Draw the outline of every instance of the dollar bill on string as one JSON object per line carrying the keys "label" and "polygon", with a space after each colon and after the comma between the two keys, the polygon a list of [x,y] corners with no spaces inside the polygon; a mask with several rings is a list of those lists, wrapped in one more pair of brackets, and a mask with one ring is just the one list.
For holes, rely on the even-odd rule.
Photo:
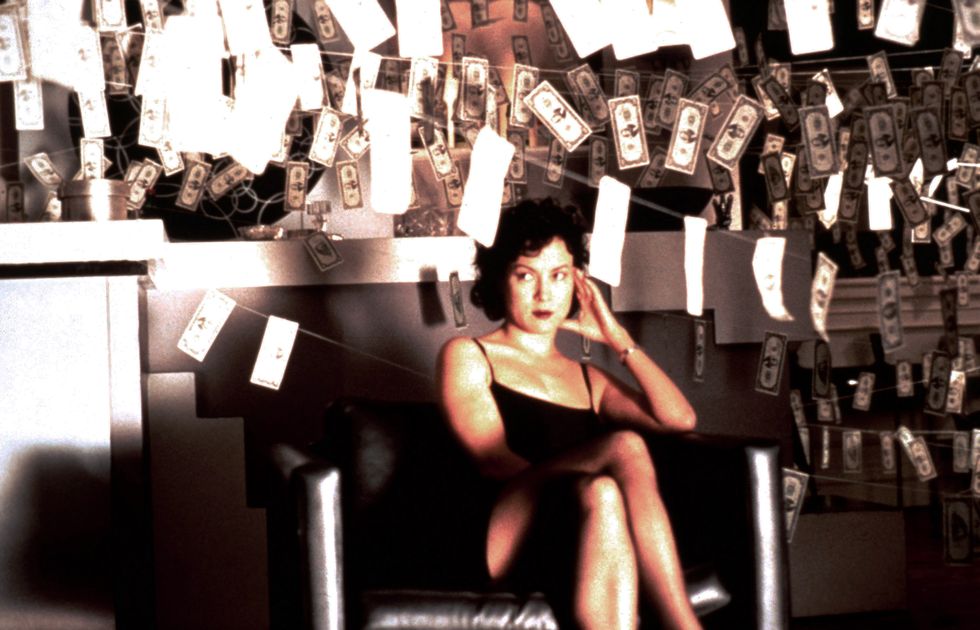
{"label": "dollar bill on string", "polygon": [[903,347],[905,342],[901,316],[900,275],[897,270],[878,274],[876,281],[877,289],[877,303],[879,319],[879,328],[883,349],[886,353],[895,351]]}
{"label": "dollar bill on string", "polygon": [[643,189],[656,188],[661,182],[666,173],[666,168],[667,150],[662,146],[656,146],[653,151],[650,162],[647,166],[641,173],[634,187]]}
{"label": "dollar bill on string", "polygon": [[898,94],[888,61],[887,55],[883,50],[876,53],[868,56],[867,55],[866,60],[872,80],[878,82],[885,84],[887,97],[892,98],[896,97]]}
{"label": "dollar bill on string", "polygon": [[[767,133],[763,142],[762,149],[760,155],[764,155],[772,153],[781,153],[785,145],[786,139],[785,137],[777,134]],[[759,175],[764,175],[765,173],[761,158],[760,160],[757,171]]]}
{"label": "dollar bill on string", "polygon": [[778,396],[787,347],[787,335],[767,331],[762,346],[757,371],[755,390],[761,393]]}
{"label": "dollar bill on string", "polygon": [[946,404],[946,412],[952,414],[961,414],[963,411],[963,405],[965,393],[966,381],[966,373],[958,369],[952,369],[950,375],[950,379]]}
{"label": "dollar bill on string", "polygon": [[861,372],[859,375],[857,388],[852,401],[852,408],[861,411],[869,411],[874,390],[875,376],[874,372]]}
{"label": "dollar bill on string", "polygon": [[879,11],[875,34],[877,38],[882,39],[906,46],[914,46],[918,43],[920,36],[920,29],[926,0],[883,0]]}
{"label": "dollar bill on string", "polygon": [[872,30],[876,27],[875,4],[874,0],[857,0],[856,4],[857,22],[857,30]]}
{"label": "dollar bill on string", "polygon": [[849,141],[842,183],[837,219],[842,222],[853,224],[857,222],[862,200],[865,190],[865,181],[866,167],[869,155],[869,147],[865,138],[854,138]]}
{"label": "dollar bill on string", "polygon": [[632,95],[610,99],[608,105],[617,156],[618,168],[623,170],[645,166],[650,163],[650,155],[646,139],[646,135],[643,125],[640,100],[638,96]]}
{"label": "dollar bill on string", "polygon": [[879,177],[899,177],[903,175],[906,167],[899,142],[900,137],[898,127],[895,119],[894,108],[890,105],[880,105],[865,108],[864,113],[868,128],[870,152],[875,171],[875,175]]}
{"label": "dollar bill on string", "polygon": [[775,104],[769,95],[765,90],[763,86],[763,76],[757,75],[751,79],[751,83],[756,94],[758,100],[763,106],[765,110],[767,120],[771,121],[779,118],[780,113]]}
{"label": "dollar bill on string", "polygon": [[270,316],[267,323],[250,379],[251,383],[274,390],[279,390],[282,383],[298,330],[298,323],[275,316]]}
{"label": "dollar bill on string", "polygon": [[669,129],[674,126],[681,100],[687,91],[688,77],[684,74],[668,68],[664,75],[660,93],[657,99],[656,124],[665,129]]}
{"label": "dollar bill on string", "polygon": [[152,160],[146,159],[142,163],[134,181],[130,187],[130,192],[127,202],[128,208],[138,210],[142,208],[150,191],[152,190],[163,171],[162,165]]}
{"label": "dollar bill on string", "polygon": [[235,307],[236,303],[233,299],[216,290],[212,289],[207,292],[200,303],[177,343],[177,348],[201,363],[214,343],[217,336]]}
{"label": "dollar bill on string", "polygon": [[549,145],[549,149],[547,161],[545,168],[543,184],[557,188],[561,188],[563,183],[566,169],[566,164],[567,152],[561,141],[557,138],[553,138]]}
{"label": "dollar bill on string", "polygon": [[451,176],[443,180],[444,193],[447,201],[447,205],[451,208],[458,208],[462,205],[464,189],[461,170],[458,162],[454,162],[454,168]]}
{"label": "dollar bill on string", "polygon": [[23,158],[23,162],[34,177],[45,186],[49,188],[56,188],[62,184],[63,178],[58,172],[48,154],[44,152],[40,152]]}
{"label": "dollar bill on string", "polygon": [[36,78],[14,82],[15,129],[19,131],[28,130],[44,130],[44,104],[41,80]]}
{"label": "dollar bill on string", "polygon": [[948,288],[940,291],[939,296],[944,332],[943,342],[948,353],[953,354],[958,351],[959,343],[957,292],[955,288]]}
{"label": "dollar bill on string", "polygon": [[648,86],[646,98],[643,104],[643,117],[645,129],[649,133],[655,132],[660,128],[658,122],[657,115],[659,102],[659,98],[663,88],[664,78],[663,74],[654,73],[650,76]]}
{"label": "dollar bill on string", "polygon": [[864,268],[866,264],[860,249],[857,236],[857,231],[854,225],[846,225],[843,231],[845,245],[849,255],[851,266],[856,270]]}
{"label": "dollar bill on string", "polygon": [[721,95],[733,87],[733,84],[728,81],[722,73],[718,72],[709,75],[688,94],[687,98],[694,101],[710,105]]}
{"label": "dollar bill on string", "polygon": [[969,131],[971,126],[969,112],[969,98],[965,89],[954,86],[950,95],[946,134],[949,139],[967,142],[969,138]]}
{"label": "dollar bill on string", "polygon": [[757,240],[752,262],[754,275],[764,307],[770,317],[778,321],[793,321],[793,316],[785,309],[782,290],[782,265],[786,242],[785,238],[777,237],[765,237]]}
{"label": "dollar bill on string", "polygon": [[353,209],[363,207],[362,184],[358,165],[356,160],[342,161],[336,163],[336,173],[338,188],[341,194],[342,204],[345,209]]}
{"label": "dollar bill on string", "polygon": [[806,151],[809,176],[814,179],[824,178],[838,172],[840,168],[829,112],[825,105],[800,107],[799,114],[803,139]]}
{"label": "dollar bill on string", "polygon": [[731,171],[738,165],[758,127],[765,115],[765,110],[758,102],[741,94],[736,100],[721,127],[721,131],[711,144],[707,152],[707,159]]}
{"label": "dollar bill on string", "polygon": [[858,430],[847,430],[842,432],[843,473],[861,473],[863,469],[863,449],[862,432]]}
{"label": "dollar bill on string", "polygon": [[973,512],[972,499],[968,497],[944,495],[942,500],[943,512],[943,552],[944,564],[951,566],[966,566],[972,564],[973,558],[973,550],[972,531],[978,525],[973,520]]}
{"label": "dollar bill on string", "polygon": [[340,39],[340,34],[335,20],[326,0],[313,0],[313,8],[314,34],[317,40],[321,44],[328,44],[336,42]]}
{"label": "dollar bill on string", "polygon": [[808,474],[794,469],[782,468],[784,517],[786,529],[787,543],[792,541],[806,494],[809,478]]}
{"label": "dollar bill on string", "polygon": [[614,96],[619,97],[639,95],[640,76],[639,72],[631,70],[617,68],[614,73]]}
{"label": "dollar bill on string", "polygon": [[676,121],[667,153],[665,168],[691,175],[695,172],[708,114],[708,105],[681,98],[678,104]]}
{"label": "dollar bill on string", "polygon": [[794,421],[798,429],[806,428],[807,422],[803,403],[802,394],[799,389],[790,389],[790,406],[794,417]]}
{"label": "dollar bill on string", "polygon": [[8,4],[0,7],[0,42],[2,42],[0,58],[0,81],[22,81],[28,79],[28,71],[26,55],[18,4]]}
{"label": "dollar bill on string", "polygon": [[889,183],[895,201],[908,225],[915,227],[928,222],[930,216],[913,184],[907,176],[900,179],[894,180]]}
{"label": "dollar bill on string", "polygon": [[197,210],[199,204],[212,169],[211,165],[205,162],[196,160],[189,160],[186,165],[182,182],[175,202],[176,206],[193,212]]}
{"label": "dollar bill on string", "polygon": [[527,36],[521,35],[512,36],[512,50],[516,64],[529,65],[532,65],[532,59],[529,40]]}
{"label": "dollar bill on string", "polygon": [[780,154],[771,153],[762,156],[761,161],[763,168],[769,201],[772,203],[789,199],[791,194],[789,187],[786,182],[786,176],[783,167],[783,160]]}
{"label": "dollar bill on string", "polygon": [[509,116],[509,127],[529,128],[534,121],[534,113],[524,101],[524,97],[528,95],[537,85],[540,79],[540,72],[538,68],[515,63],[512,88],[513,102]]}
{"label": "dollar bill on string", "polygon": [[798,127],[800,122],[798,111],[795,104],[787,91],[774,75],[764,77],[761,81],[760,86],[774,105],[787,128],[792,131]]}
{"label": "dollar bill on string", "polygon": [[821,427],[821,449],[820,470],[828,470],[830,466],[830,430],[826,427]]}
{"label": "dollar bill on string", "polygon": [[307,252],[320,272],[324,272],[342,263],[343,260],[328,236],[324,232],[317,231],[304,238],[304,245]]}
{"label": "dollar bill on string", "polygon": [[514,0],[514,4],[512,17],[514,21],[521,22],[527,22],[528,16],[528,0]]}
{"label": "dollar bill on string", "polygon": [[931,354],[931,367],[927,381],[927,392],[924,409],[925,412],[934,415],[945,416],[951,369],[951,359],[948,353],[936,351]]}
{"label": "dollar bill on string", "polygon": [[751,64],[749,49],[745,32],[743,27],[733,26],[732,31],[736,44],[736,63],[739,68],[745,67]]}
{"label": "dollar bill on string", "polygon": [[878,265],[879,274],[885,273],[891,271],[888,253],[880,246],[875,248],[876,261]]}
{"label": "dollar bill on string", "polygon": [[882,468],[884,472],[896,472],[896,466],[894,440],[894,434],[887,431],[881,431],[879,435]]}
{"label": "dollar bill on string", "polygon": [[937,474],[932,458],[924,439],[920,436],[914,436],[906,426],[900,425],[896,432],[896,437],[912,464],[919,481],[924,482],[935,478]]}
{"label": "dollar bill on string", "polygon": [[593,120],[600,126],[609,122],[611,114],[606,97],[598,78],[588,63],[576,67],[566,73],[566,81],[570,88],[581,96],[586,104]]}
{"label": "dollar bill on string", "polygon": [[486,104],[487,88],[489,84],[489,63],[487,59],[478,57],[467,56],[462,58],[461,63],[462,80],[460,88],[460,95],[458,115],[461,120],[472,122],[483,122],[486,115]]}
{"label": "dollar bill on string", "polygon": [[924,177],[930,179],[936,176],[945,174],[947,165],[946,141],[938,114],[934,109],[922,107],[924,108],[913,108],[910,113],[912,118],[912,125],[918,141]]}
{"label": "dollar bill on string", "polygon": [[832,368],[830,346],[828,342],[819,339],[814,342],[813,372],[812,375],[812,397],[815,399],[830,399],[831,373]]}
{"label": "dollar bill on string", "polygon": [[525,103],[554,138],[561,142],[566,151],[570,152],[575,150],[592,132],[583,119],[548,81],[542,81],[529,93],[523,98]]}
{"label": "dollar bill on string", "polygon": [[704,382],[706,356],[707,334],[707,321],[702,319],[694,319],[695,334],[694,367],[693,380],[696,382]]}
{"label": "dollar bill on string", "polygon": [[355,161],[364,155],[370,147],[370,140],[369,135],[365,128],[360,126],[356,126],[340,139],[340,147]]}
{"label": "dollar bill on string", "polygon": [[528,141],[527,132],[518,128],[507,130],[507,139],[514,147],[515,151],[506,177],[506,181],[514,183],[527,184],[527,174],[526,151]]}
{"label": "dollar bill on string", "polygon": [[311,146],[309,150],[309,159],[329,168],[333,167],[337,150],[339,146],[342,127],[341,117],[339,113],[329,108],[323,108],[318,118]]}
{"label": "dollar bill on string", "polygon": [[722,194],[734,191],[735,187],[733,178],[731,172],[719,164],[711,160],[706,160],[705,162],[711,182],[712,188],[715,194]]}
{"label": "dollar bill on string", "polygon": [[897,397],[902,398],[912,397],[914,394],[914,386],[912,374],[912,366],[910,361],[906,360],[901,360],[896,363],[896,393]]}
{"label": "dollar bill on string", "polygon": [[[606,175],[608,166],[608,144],[605,138],[597,137],[593,136],[589,141],[589,180],[588,182],[590,187],[597,188],[602,177]],[[664,150],[663,155],[667,155]]]}
{"label": "dollar bill on string", "polygon": [[82,179],[102,179],[104,174],[103,166],[104,154],[104,144],[102,139],[82,138],[80,141],[81,167]]}
{"label": "dollar bill on string", "polygon": [[307,187],[307,181],[309,176],[310,164],[304,161],[287,161],[285,167],[284,211],[301,211],[305,210]]}
{"label": "dollar bill on string", "polygon": [[452,271],[449,277],[450,299],[453,311],[454,322],[456,329],[461,329],[467,327],[467,320],[465,312],[463,294],[458,271]]}

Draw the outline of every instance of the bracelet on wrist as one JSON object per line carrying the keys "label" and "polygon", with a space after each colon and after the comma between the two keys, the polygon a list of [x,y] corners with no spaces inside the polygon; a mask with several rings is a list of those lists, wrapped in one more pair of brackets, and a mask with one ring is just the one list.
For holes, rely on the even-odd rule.
{"label": "bracelet on wrist", "polygon": [[625,365],[629,356],[634,352],[641,348],[636,344],[632,344],[623,350],[619,355],[619,359],[621,364]]}

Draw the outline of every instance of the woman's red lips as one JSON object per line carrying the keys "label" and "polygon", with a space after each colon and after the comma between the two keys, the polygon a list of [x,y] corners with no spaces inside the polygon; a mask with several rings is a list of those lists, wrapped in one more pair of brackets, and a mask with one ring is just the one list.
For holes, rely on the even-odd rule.
{"label": "woman's red lips", "polygon": [[553,311],[545,310],[535,310],[531,313],[537,318],[542,319],[548,319],[553,315]]}

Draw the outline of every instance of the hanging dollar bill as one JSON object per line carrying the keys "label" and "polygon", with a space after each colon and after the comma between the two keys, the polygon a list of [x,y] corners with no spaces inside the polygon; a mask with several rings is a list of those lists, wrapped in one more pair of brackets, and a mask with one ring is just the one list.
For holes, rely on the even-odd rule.
{"label": "hanging dollar bill", "polygon": [[864,116],[867,121],[872,161],[874,165],[876,176],[900,177],[904,172],[905,166],[899,143],[899,134],[894,115],[894,109],[889,105],[865,107]]}
{"label": "hanging dollar bill", "polygon": [[589,142],[589,185],[594,188],[597,188],[602,177],[606,175],[608,163],[608,143],[604,138],[598,137],[592,137]]}
{"label": "hanging dollar bill", "polygon": [[34,78],[26,80],[14,82],[15,127],[18,131],[25,130],[44,130],[44,116],[43,93],[40,79]]}
{"label": "hanging dollar bill", "polygon": [[309,153],[309,159],[332,169],[340,140],[342,125],[339,113],[329,108],[323,108],[319,115]]}
{"label": "hanging dollar bill", "polygon": [[812,397],[815,399],[830,399],[831,375],[832,368],[830,347],[828,342],[819,339],[814,342],[813,374],[812,372]]}
{"label": "hanging dollar bill", "polygon": [[862,473],[863,464],[862,450],[863,448],[861,430],[848,430],[842,432],[843,473]]}
{"label": "hanging dollar bill", "polygon": [[347,209],[363,208],[362,184],[358,166],[356,159],[349,161],[341,161],[336,163],[336,173],[338,186],[341,196],[343,207]]}
{"label": "hanging dollar bill", "polygon": [[907,224],[914,227],[929,220],[929,215],[919,196],[910,180],[906,176],[905,178],[892,181],[889,185],[892,191],[893,197],[900,209]]}
{"label": "hanging dollar bill", "polygon": [[954,354],[958,351],[959,346],[958,341],[959,336],[958,331],[958,317],[957,292],[955,288],[940,290],[939,295],[944,331],[944,340],[945,348],[949,353]]}
{"label": "hanging dollar bill", "polygon": [[960,497],[944,496],[942,504],[943,508],[943,554],[944,564],[952,566],[966,566],[971,564],[973,559],[973,545],[971,531],[978,525],[973,522],[973,510],[970,498]]}
{"label": "hanging dollar bill", "polygon": [[945,174],[947,161],[946,144],[939,118],[934,110],[927,108],[913,108],[911,112],[913,127],[918,139],[923,168],[924,177],[929,179],[935,176]]}
{"label": "hanging dollar bill", "polygon": [[[408,92],[411,98],[411,116],[423,119],[426,115],[425,90],[426,81],[434,87],[438,75],[439,65],[438,59],[431,57],[414,57],[411,62],[409,73]],[[485,91],[487,85],[484,81],[483,90]],[[483,106],[482,99],[479,106]]]}
{"label": "hanging dollar bill", "polygon": [[851,139],[848,148],[848,155],[841,188],[841,194],[837,217],[838,221],[852,224],[857,222],[865,187],[865,168],[869,154],[868,144],[865,139]]}
{"label": "hanging dollar bill", "polygon": [[798,470],[782,468],[783,490],[783,501],[787,544],[792,541],[803,504],[809,479],[809,475]]}
{"label": "hanging dollar bill", "polygon": [[314,34],[320,44],[329,44],[340,40],[340,35],[337,26],[331,11],[325,0],[313,0],[313,4],[315,28]]}
{"label": "hanging dollar bill", "polygon": [[973,70],[962,76],[962,86],[967,98],[969,126],[973,127],[980,126],[980,70]]}
{"label": "hanging dollar bill", "polygon": [[732,31],[736,44],[736,63],[739,68],[749,66],[751,62],[745,31],[742,27],[734,26]]}
{"label": "hanging dollar bill", "polygon": [[829,338],[826,330],[827,318],[835,284],[838,267],[824,252],[818,252],[816,269],[812,283],[810,309],[814,329],[824,341],[829,342]]}
{"label": "hanging dollar bill", "polygon": [[132,209],[137,210],[142,208],[146,200],[149,193],[155,185],[163,170],[162,165],[146,158],[142,163],[134,181],[131,185],[129,197],[127,201],[127,206]]}
{"label": "hanging dollar bill", "polygon": [[549,146],[548,161],[545,169],[544,178],[544,184],[561,189],[565,174],[567,153],[563,145],[557,138],[553,138]]}
{"label": "hanging dollar bill", "polygon": [[[785,145],[785,137],[777,134],[767,133],[765,137],[760,155],[765,155],[769,153],[781,153]],[[759,175],[764,175],[764,171],[761,159],[757,171]]]}
{"label": "hanging dollar bill", "polygon": [[856,4],[857,18],[857,26],[858,30],[870,30],[874,29],[876,24],[874,0],[857,0]]}
{"label": "hanging dollar bill", "polygon": [[[858,379],[858,384],[852,402],[852,408],[861,411],[869,411],[875,383],[875,374],[872,372],[860,372]],[[845,451],[846,449],[846,438],[845,440]]]}
{"label": "hanging dollar bill", "polygon": [[861,252],[859,244],[856,230],[854,225],[847,225],[843,230],[845,245],[848,251],[851,264],[855,270],[861,269],[867,265]]}
{"label": "hanging dollar bill", "polygon": [[487,88],[489,84],[489,62],[483,58],[466,56],[462,58],[461,63],[462,73],[461,96],[458,115],[461,120],[472,122],[483,122],[486,115],[486,106]]}
{"label": "hanging dollar bill", "polygon": [[311,234],[304,239],[304,245],[311,258],[321,273],[335,267],[344,261],[329,238],[325,233],[319,231]]}
{"label": "hanging dollar bill", "polygon": [[649,165],[650,157],[641,115],[640,100],[637,95],[609,99],[608,108],[610,113],[619,169],[624,170]]}
{"label": "hanging dollar bill", "polygon": [[912,367],[910,362],[906,360],[896,361],[896,395],[900,398],[912,397],[914,394],[914,387],[912,377]]}
{"label": "hanging dollar bill", "polygon": [[896,466],[894,440],[894,434],[890,432],[884,431],[879,433],[879,439],[881,455],[882,468],[884,472],[896,472]]}
{"label": "hanging dollar bill", "polygon": [[458,162],[454,162],[454,167],[452,175],[443,181],[444,193],[447,200],[447,203],[450,208],[459,208],[462,203],[464,190],[461,170]]}
{"label": "hanging dollar bill", "polygon": [[820,470],[828,470],[830,466],[830,433],[828,427],[821,427],[821,451]]}
{"label": "hanging dollar bill", "polygon": [[949,103],[949,113],[946,130],[948,138],[961,141],[967,141],[969,137],[970,124],[969,113],[969,99],[965,89],[958,87],[954,87],[951,92]]}
{"label": "hanging dollar bill", "polygon": [[45,186],[52,189],[56,188],[62,184],[63,180],[62,176],[58,173],[50,157],[44,152],[40,152],[24,158],[23,162],[34,176]]}
{"label": "hanging dollar bill", "polygon": [[950,381],[947,395],[946,408],[946,413],[957,414],[963,413],[963,405],[966,382],[966,374],[961,370],[953,369],[950,374]]}
{"label": "hanging dollar bill", "polygon": [[640,74],[636,71],[617,68],[614,73],[614,96],[619,97],[639,95]]}
{"label": "hanging dollar bill", "polygon": [[514,57],[516,63],[524,65],[532,65],[532,60],[529,40],[526,36],[520,35],[512,36],[512,50]]}
{"label": "hanging dollar bill", "polygon": [[192,357],[199,362],[203,361],[225,323],[237,304],[233,299],[213,289],[207,292],[186,327],[177,344],[178,349]]}
{"label": "hanging dollar bill", "polygon": [[307,181],[309,176],[310,164],[304,161],[287,161],[285,165],[285,195],[284,210],[288,212],[291,211],[304,211],[306,203],[307,185]]}
{"label": "hanging dollar bill", "polygon": [[650,162],[640,175],[635,186],[642,189],[656,188],[661,182],[666,173],[667,150],[662,146],[656,146],[653,151]]}
{"label": "hanging dollar bill", "polygon": [[767,331],[763,343],[757,371],[755,390],[761,393],[778,396],[786,353],[787,335]]}
{"label": "hanging dollar bill", "polygon": [[514,67],[512,90],[514,96],[509,118],[509,127],[528,128],[533,122],[534,114],[527,104],[523,100],[539,83],[540,71],[536,68],[517,63]]}
{"label": "hanging dollar bill", "polygon": [[924,440],[921,436],[915,437],[908,428],[904,426],[900,426],[896,432],[896,436],[903,448],[907,456],[912,463],[919,481],[922,482],[930,480],[936,477],[937,475],[933,461]]}
{"label": "hanging dollar bill", "polygon": [[[678,109],[687,89],[688,79],[686,75],[668,68],[664,75],[661,91],[657,99],[656,124],[663,128],[668,129],[673,127],[678,117]],[[706,113],[707,108],[703,108]]]}
{"label": "hanging dollar bill", "polygon": [[948,245],[953,239],[957,235],[966,228],[967,222],[962,213],[955,213],[950,215],[948,220],[933,232],[933,239],[938,245],[943,246]]}
{"label": "hanging dollar bill", "polygon": [[453,162],[445,136],[441,129],[433,126],[431,129],[431,142],[426,142],[424,134],[420,128],[419,134],[431,167],[438,180],[442,180],[450,176],[453,170]]}
{"label": "hanging dollar bill", "polygon": [[913,46],[918,43],[920,35],[920,28],[926,0],[883,0],[879,13],[875,33],[875,37],[908,46]]}
{"label": "hanging dollar bill", "polygon": [[514,146],[515,150],[507,174],[505,178],[507,182],[527,184],[526,149],[528,140],[527,136],[527,132],[520,129],[508,129],[507,134],[507,140]]}
{"label": "hanging dollar bill", "polygon": [[928,388],[924,411],[934,415],[944,416],[946,412],[946,407],[951,369],[951,358],[946,352],[934,351],[932,355],[930,372],[928,380]]}
{"label": "hanging dollar bill", "polygon": [[798,430],[807,428],[807,421],[800,390],[796,389],[792,389],[790,392],[790,404],[796,426]]}
{"label": "hanging dollar bill", "polygon": [[904,334],[901,317],[900,276],[899,271],[892,271],[879,274],[876,281],[877,285],[877,302],[879,318],[879,329],[881,336],[884,352],[894,352],[904,346]]}
{"label": "hanging dollar bill", "polygon": [[27,64],[18,4],[6,4],[0,8],[0,81],[22,81],[28,78]]}
{"label": "hanging dollar bill", "polygon": [[783,169],[781,156],[779,154],[772,153],[763,155],[761,159],[765,175],[765,181],[769,197],[771,203],[788,199],[790,196],[790,191],[786,181],[785,173]]}
{"label": "hanging dollar bill", "polygon": [[717,163],[711,160],[705,160],[707,165],[713,191],[717,194],[731,193],[734,189],[734,183],[731,172]]}
{"label": "hanging dollar bill", "polygon": [[649,134],[659,129],[657,116],[658,112],[659,98],[663,89],[664,75],[655,73],[650,76],[646,98],[643,107],[643,115],[645,128]]}
{"label": "hanging dollar bill", "polygon": [[97,139],[81,138],[80,143],[81,171],[83,179],[102,179],[103,173],[104,145],[102,139]]}
{"label": "hanging dollar bill", "polygon": [[826,105],[804,107],[799,109],[799,116],[801,120],[802,134],[807,151],[807,161],[810,177],[817,179],[826,177],[839,171],[840,167],[829,115]]}
{"label": "hanging dollar bill", "polygon": [[721,166],[729,171],[733,170],[738,163],[752,139],[765,114],[763,107],[757,101],[740,94],[722,125],[721,132],[711,144],[707,153],[707,159]]}
{"label": "hanging dollar bill", "polygon": [[955,177],[957,185],[971,191],[974,187],[974,181],[976,178],[977,168],[972,164],[977,164],[980,159],[980,146],[972,143],[965,143],[961,152],[956,171]]}
{"label": "hanging dollar bill", "polygon": [[767,120],[774,120],[780,117],[780,113],[776,106],[763,86],[763,76],[759,75],[751,78],[751,83],[756,94],[758,100],[763,106],[765,110]]}
{"label": "hanging dollar bill", "polygon": [[707,324],[706,320],[700,319],[694,319],[695,331],[695,355],[693,381],[698,382],[704,382],[706,351],[707,329]]}
{"label": "hanging dollar bill", "polygon": [[453,311],[454,322],[456,329],[461,329],[467,327],[467,321],[464,304],[463,293],[458,271],[452,271],[449,277],[450,299]]}
{"label": "hanging dollar bill", "polygon": [[205,185],[213,167],[206,162],[195,160],[189,160],[186,166],[180,190],[174,203],[178,207],[191,211],[196,211],[204,191]]}
{"label": "hanging dollar bill", "polygon": [[795,130],[799,125],[799,115],[796,107],[787,91],[775,76],[770,75],[762,79],[761,86],[777,110],[784,123],[789,130]]}
{"label": "hanging dollar bill", "polygon": [[219,171],[212,174],[206,185],[206,189],[210,197],[214,200],[219,199],[233,189],[244,182],[250,177],[250,173],[246,167],[236,162],[232,162]]}
{"label": "hanging dollar bill", "polygon": [[695,171],[708,113],[709,106],[682,98],[678,104],[676,123],[672,134],[665,164],[665,168],[692,175]]}
{"label": "hanging dollar bill", "polygon": [[688,94],[687,98],[694,101],[706,104],[711,104],[722,94],[734,86],[719,72],[711,74],[707,77]]}
{"label": "hanging dollar bill", "polygon": [[591,130],[581,117],[548,81],[542,81],[524,98],[524,102],[554,137],[561,142],[566,151],[572,152],[591,134]]}
{"label": "hanging dollar bill", "polygon": [[880,51],[872,55],[866,57],[867,64],[873,81],[884,83],[886,87],[886,93],[888,98],[893,98],[897,96],[897,91],[888,61],[887,55],[884,51]]}
{"label": "hanging dollar bill", "polygon": [[943,83],[944,87],[944,94],[949,95],[950,91],[956,82],[960,75],[963,59],[963,55],[958,51],[952,48],[948,48],[944,50],[941,62],[937,74],[937,79]]}

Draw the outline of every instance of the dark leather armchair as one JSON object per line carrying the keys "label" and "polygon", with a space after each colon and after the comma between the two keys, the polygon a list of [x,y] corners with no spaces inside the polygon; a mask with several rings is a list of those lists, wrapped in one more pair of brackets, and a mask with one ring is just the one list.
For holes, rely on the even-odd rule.
{"label": "dark leather armchair", "polygon": [[[395,403],[349,399],[333,403],[326,414],[325,440],[310,449],[278,444],[270,455],[278,474],[268,508],[270,604],[273,628],[340,630],[346,628],[556,628],[556,614],[541,594],[489,592],[483,570],[487,487],[450,433],[435,404]],[[671,517],[684,567],[690,599],[707,628],[784,628],[788,626],[788,592],[780,475],[776,443],[685,435],[652,437],[649,441],[663,495]]]}

